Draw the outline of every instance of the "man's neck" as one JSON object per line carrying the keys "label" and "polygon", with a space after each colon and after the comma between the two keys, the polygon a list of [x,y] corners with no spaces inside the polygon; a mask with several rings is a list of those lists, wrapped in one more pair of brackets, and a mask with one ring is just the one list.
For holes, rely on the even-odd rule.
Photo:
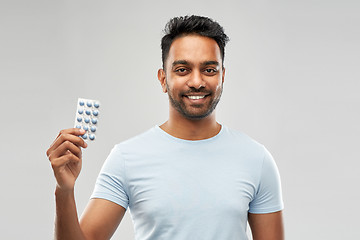
{"label": "man's neck", "polygon": [[215,111],[210,115],[203,119],[197,119],[195,120],[191,119],[171,117],[170,114],[169,120],[160,126],[160,128],[169,134],[173,136],[181,139],[190,140],[200,140],[207,139],[213,137],[219,133],[221,129],[221,125],[215,121]]}

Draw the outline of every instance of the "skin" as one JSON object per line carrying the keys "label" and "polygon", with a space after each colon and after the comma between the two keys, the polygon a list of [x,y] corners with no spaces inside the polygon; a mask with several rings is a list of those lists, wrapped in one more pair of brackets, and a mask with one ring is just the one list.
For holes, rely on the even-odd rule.
{"label": "skin", "polygon": [[81,170],[82,163],[81,148],[86,148],[87,144],[79,136],[85,132],[76,128],[70,129],[62,130],[47,151],[47,155],[51,164],[57,183],[55,193],[56,208],[55,231],[55,239],[60,240],[75,240],[110,239],[125,213],[125,209],[118,205],[109,201],[101,199],[91,199],[84,212],[80,222],[78,219],[74,194],[74,188],[75,182]]}
{"label": "skin", "polygon": [[282,211],[277,212],[264,214],[253,214],[249,213],[248,216],[248,221],[252,232],[253,240],[283,240],[285,239],[284,234]]}
{"label": "skin", "polygon": [[[216,120],[214,110],[221,95],[225,74],[219,48],[214,40],[196,35],[188,35],[176,39],[171,45],[168,57],[165,63],[165,69],[158,69],[158,76],[163,92],[169,94],[169,120],[160,126],[164,131],[178,138],[190,140],[198,140],[210,138],[219,133],[221,126]],[[74,186],[81,169],[82,163],[81,148],[86,148],[87,144],[79,136],[83,134],[80,129],[72,128],[70,129],[62,130],[47,151],[47,155],[51,163],[57,183],[55,194],[56,204],[55,239],[78,240],[95,240],[110,239],[125,214],[125,208],[104,199],[91,199],[88,204],[79,222],[74,195]],[[282,217],[281,212],[266,214],[248,214],[249,223],[252,230],[254,240],[284,240]],[[189,96],[206,96],[200,99],[190,99]]]}
{"label": "skin", "polygon": [[[158,69],[158,77],[164,93],[168,93],[170,102],[169,107],[169,120],[160,126],[166,132],[176,137],[189,140],[199,140],[209,138],[214,136],[221,130],[221,125],[216,122],[215,111],[209,112],[212,104],[220,99],[225,75],[225,70],[222,66],[222,61],[219,47],[216,42],[212,39],[196,35],[188,35],[177,39],[171,44],[168,57],[165,64],[165,69]],[[205,94],[205,98],[196,100],[188,99],[189,95],[197,96]],[[174,101],[182,106],[183,111],[179,111],[179,107],[174,105]]]}

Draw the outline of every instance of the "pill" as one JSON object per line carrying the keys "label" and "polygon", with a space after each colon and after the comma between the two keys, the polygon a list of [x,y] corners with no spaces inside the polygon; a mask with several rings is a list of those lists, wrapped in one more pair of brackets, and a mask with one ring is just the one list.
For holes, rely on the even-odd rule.
{"label": "pill", "polygon": [[99,115],[101,115],[100,110],[100,102],[97,100],[78,98],[75,119],[74,127],[78,129],[83,129],[85,133],[84,134],[79,136],[82,138],[86,141],[92,141],[96,140],[97,127]]}

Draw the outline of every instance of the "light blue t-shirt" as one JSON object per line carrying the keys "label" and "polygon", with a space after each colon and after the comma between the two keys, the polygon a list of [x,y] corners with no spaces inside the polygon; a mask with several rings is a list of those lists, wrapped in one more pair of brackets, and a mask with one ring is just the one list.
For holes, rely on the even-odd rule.
{"label": "light blue t-shirt", "polygon": [[115,146],[106,160],[98,177],[92,197],[106,199],[116,203],[125,208],[129,207],[135,230],[136,240],[188,240],[192,239],[201,240],[246,240],[247,213],[269,213],[282,210],[283,206],[279,174],[275,162],[267,150],[261,145],[246,135],[223,126],[220,132],[215,136],[209,139],[194,141],[179,139],[168,134],[159,127],[155,127],[140,135],[123,142]]}

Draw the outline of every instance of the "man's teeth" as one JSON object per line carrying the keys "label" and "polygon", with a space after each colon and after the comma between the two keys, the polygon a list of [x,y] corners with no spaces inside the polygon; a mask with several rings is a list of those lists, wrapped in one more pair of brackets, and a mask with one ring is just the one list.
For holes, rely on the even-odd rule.
{"label": "man's teeth", "polygon": [[205,95],[201,96],[186,96],[190,99],[195,99],[193,100],[200,99],[201,99],[205,97]]}

